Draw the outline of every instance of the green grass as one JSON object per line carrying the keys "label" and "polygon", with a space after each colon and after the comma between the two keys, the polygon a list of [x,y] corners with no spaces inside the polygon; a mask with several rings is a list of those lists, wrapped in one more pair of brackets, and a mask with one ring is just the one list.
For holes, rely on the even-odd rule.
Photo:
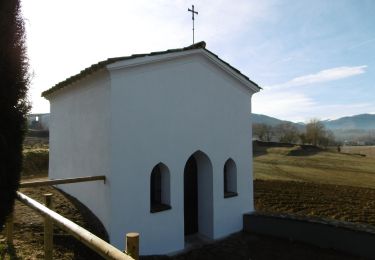
{"label": "green grass", "polygon": [[371,188],[375,188],[375,159],[370,157],[366,157],[355,155],[344,154],[316,149],[305,150],[297,146],[294,147],[254,147],[255,154],[254,161],[254,169],[255,179],[297,181],[342,185]]}

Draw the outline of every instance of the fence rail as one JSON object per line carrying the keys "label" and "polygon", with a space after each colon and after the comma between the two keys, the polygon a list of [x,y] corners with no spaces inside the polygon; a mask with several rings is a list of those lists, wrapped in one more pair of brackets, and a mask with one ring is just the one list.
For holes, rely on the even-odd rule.
{"label": "fence rail", "polygon": [[77,183],[81,182],[94,181],[103,180],[105,183],[106,177],[102,175],[100,176],[91,176],[72,178],[61,179],[49,180],[34,181],[28,182],[24,182],[20,183],[20,188],[30,187],[43,186],[47,186],[59,184]]}
{"label": "fence rail", "polygon": [[[70,234],[106,259],[118,259],[135,260],[130,256],[138,256],[138,252],[126,252],[130,255],[128,255],[122,252],[110,244],[81,227],[68,219],[67,219],[43,205],[20,192],[17,192],[17,199],[24,204],[36,211],[40,214],[47,219],[51,219],[58,226],[62,229]],[[131,249],[135,250],[139,250],[138,245],[134,246],[134,241],[128,241],[125,243],[129,244],[129,243],[133,246],[127,246],[127,250]],[[136,236],[136,241],[138,241],[138,236]]]}

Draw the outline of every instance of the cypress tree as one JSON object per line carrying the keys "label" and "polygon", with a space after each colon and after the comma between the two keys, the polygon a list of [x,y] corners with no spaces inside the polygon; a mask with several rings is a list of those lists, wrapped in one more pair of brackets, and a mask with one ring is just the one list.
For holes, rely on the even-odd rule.
{"label": "cypress tree", "polygon": [[17,189],[19,185],[20,175],[22,168],[22,151],[24,136],[27,130],[26,115],[30,108],[27,98],[27,94],[29,82],[28,65],[28,61],[26,56],[25,37],[25,29],[23,19],[21,12],[20,0],[5,0],[0,2],[0,231],[7,216],[12,212]]}

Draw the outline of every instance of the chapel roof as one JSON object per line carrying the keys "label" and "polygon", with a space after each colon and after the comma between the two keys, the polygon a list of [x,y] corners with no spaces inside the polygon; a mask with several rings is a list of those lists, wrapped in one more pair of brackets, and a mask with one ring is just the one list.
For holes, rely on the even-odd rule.
{"label": "chapel roof", "polygon": [[109,58],[106,60],[101,61],[88,67],[81,71],[77,74],[70,77],[58,83],[49,89],[43,92],[41,96],[45,97],[60,89],[61,89],[89,75],[94,73],[99,70],[106,67],[108,65],[116,62],[134,59],[142,57],[151,56],[162,55],[170,53],[176,53],[191,50],[198,49],[202,49],[206,51],[222,62],[227,66],[233,70],[261,90],[261,87],[239,71],[239,70],[232,66],[228,63],[221,59],[217,55],[205,48],[207,44],[203,41],[199,42],[183,48],[169,49],[165,51],[161,51],[141,54],[135,54],[128,56]]}

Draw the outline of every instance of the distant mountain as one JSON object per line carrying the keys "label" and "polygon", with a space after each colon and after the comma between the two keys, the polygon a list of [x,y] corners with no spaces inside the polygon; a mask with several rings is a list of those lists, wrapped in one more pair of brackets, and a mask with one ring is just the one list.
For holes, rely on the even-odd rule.
{"label": "distant mountain", "polygon": [[[325,120],[321,122],[327,127],[326,128],[333,130],[375,130],[375,114],[361,114],[352,116],[344,117],[334,120]],[[268,116],[260,114],[252,114],[253,123],[262,123],[274,126],[279,125],[277,124],[288,122],[293,124],[300,128],[300,127],[306,125],[303,123],[296,123],[285,120],[283,120]]]}
{"label": "distant mountain", "polygon": [[279,124],[287,121],[282,120],[272,117],[260,114],[254,114],[253,112],[252,117],[253,124],[254,123],[259,123],[257,124],[263,123],[268,125],[275,126]]}
{"label": "distant mountain", "polygon": [[336,120],[328,120],[323,122],[328,129],[332,130],[337,140],[340,140],[345,142],[349,142],[361,144],[374,144],[375,140],[375,114],[361,114],[353,116],[343,117]]}
{"label": "distant mountain", "polygon": [[289,121],[285,120],[281,120],[276,118],[260,114],[254,114],[253,112],[252,117],[253,124],[254,123],[271,125],[272,126],[276,126],[282,123],[291,123],[291,124],[296,126],[299,130],[302,130],[304,128],[304,124],[302,123],[296,123]]}
{"label": "distant mountain", "polygon": [[[375,114],[361,114],[352,116],[344,117],[334,120],[328,120],[322,121],[326,128],[332,130],[337,140],[353,142],[373,140],[374,138],[373,136],[375,132]],[[281,123],[289,122],[296,126],[300,131],[303,131],[305,124],[303,123],[296,123],[271,117],[265,115],[257,114],[252,114],[253,123],[263,123],[268,125],[275,126]]]}
{"label": "distant mountain", "polygon": [[335,130],[355,130],[353,129],[360,130],[375,130],[375,114],[361,114],[359,115],[344,117],[335,120],[331,120],[323,121],[323,122],[328,129]]}

